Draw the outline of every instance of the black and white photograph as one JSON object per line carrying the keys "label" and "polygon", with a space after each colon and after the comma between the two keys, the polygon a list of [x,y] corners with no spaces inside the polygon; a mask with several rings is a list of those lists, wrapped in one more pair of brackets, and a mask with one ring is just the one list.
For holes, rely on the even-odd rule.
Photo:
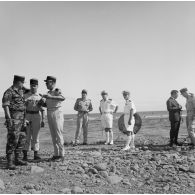
{"label": "black and white photograph", "polygon": [[0,95],[1,99],[0,114],[0,194],[195,194],[195,1],[0,1]]}

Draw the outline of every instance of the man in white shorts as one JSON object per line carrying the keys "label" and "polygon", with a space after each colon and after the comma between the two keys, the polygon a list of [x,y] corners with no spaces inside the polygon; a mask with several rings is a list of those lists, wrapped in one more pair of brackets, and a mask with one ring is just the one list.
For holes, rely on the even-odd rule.
{"label": "man in white shorts", "polygon": [[108,98],[108,93],[106,91],[102,91],[101,94],[103,99],[100,101],[100,105],[99,109],[101,116],[101,124],[102,126],[105,130],[106,136],[106,140],[105,145],[109,144],[112,145],[113,143],[113,129],[112,131],[113,123],[113,113],[116,113],[118,109],[118,105],[116,105],[116,104],[113,100]]}
{"label": "man in white shorts", "polygon": [[134,104],[132,100],[130,100],[130,92],[128,91],[123,91],[122,93],[124,98],[126,102],[124,108],[124,122],[126,129],[127,133],[127,139],[125,147],[121,150],[124,150],[135,149],[134,140],[134,138],[135,136],[133,131],[135,122],[134,114],[136,113],[136,109]]}

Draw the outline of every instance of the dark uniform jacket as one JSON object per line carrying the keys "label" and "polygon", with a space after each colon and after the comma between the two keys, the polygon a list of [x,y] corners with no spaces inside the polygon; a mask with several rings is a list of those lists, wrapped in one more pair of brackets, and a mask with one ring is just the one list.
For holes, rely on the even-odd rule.
{"label": "dark uniform jacket", "polygon": [[170,97],[167,101],[167,109],[169,112],[169,120],[172,121],[180,121],[181,119],[181,109],[179,103],[172,97]]}

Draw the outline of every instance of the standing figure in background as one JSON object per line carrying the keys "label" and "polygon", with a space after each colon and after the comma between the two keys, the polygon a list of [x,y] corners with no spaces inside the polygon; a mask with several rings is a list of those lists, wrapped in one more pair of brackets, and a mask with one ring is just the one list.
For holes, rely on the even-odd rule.
{"label": "standing figure in background", "polygon": [[[11,169],[12,170],[16,169],[15,165],[27,165],[27,163],[19,159],[19,155],[24,148],[25,143],[26,139],[26,132],[24,131],[25,121],[25,105],[24,94],[26,90],[23,86],[24,81],[26,77],[15,75],[14,76],[13,85],[8,89],[4,92],[2,100],[2,106],[4,109],[5,116],[7,129],[8,132],[7,135],[6,155],[7,159],[7,169]],[[12,158],[13,152],[15,155],[15,164],[14,166],[13,160],[13,156]]]}
{"label": "standing figure in background", "polygon": [[126,129],[127,139],[125,147],[121,150],[127,151],[125,150],[133,149],[134,151],[135,147],[134,142],[135,135],[133,131],[134,129],[135,120],[134,115],[136,113],[136,109],[134,104],[132,100],[130,100],[130,92],[128,91],[123,91],[122,93],[124,98],[126,102],[125,101],[124,112],[124,122]]}
{"label": "standing figure in background", "polygon": [[194,147],[195,145],[195,98],[193,94],[188,92],[188,89],[186,88],[184,88],[180,90],[182,96],[186,98],[186,109],[187,113],[186,122],[188,133],[191,140],[191,143]]}
{"label": "standing figure in background", "polygon": [[61,107],[62,107],[62,103],[65,99],[65,98],[62,94],[60,89],[59,88],[55,88],[56,84],[56,78],[52,76],[47,76],[46,80],[45,80],[48,91],[49,90],[47,94],[43,95],[43,100],[42,98],[43,105],[47,107],[47,114],[48,122],[52,139],[53,144],[54,148],[54,154],[52,158],[50,159],[53,161],[59,160],[63,160],[64,158],[64,141],[62,131],[63,133],[64,118],[63,113]]}
{"label": "standing figure in background", "polygon": [[93,109],[92,104],[90,99],[87,99],[87,90],[83,89],[81,93],[82,97],[77,99],[75,104],[74,106],[74,110],[77,111],[78,111],[77,118],[77,127],[75,135],[75,140],[74,145],[78,145],[81,133],[82,127],[83,129],[83,145],[87,145],[88,143],[87,136],[88,138],[88,124],[89,120],[88,113],[92,111]]}
{"label": "standing figure in background", "polygon": [[30,79],[30,92],[24,95],[25,99],[26,109],[26,119],[29,123],[29,125],[27,127],[27,135],[24,153],[24,157],[23,160],[27,161],[28,159],[28,151],[30,150],[30,146],[31,144],[31,148],[34,152],[34,160],[39,160],[41,159],[38,153],[39,149],[39,132],[41,127],[44,127],[44,110],[40,104],[39,103],[39,102],[41,98],[37,92],[38,86],[38,80],[36,79]]}
{"label": "standing figure in background", "polygon": [[180,129],[181,115],[182,107],[176,100],[178,97],[178,91],[176,90],[172,90],[171,93],[171,97],[167,100],[166,105],[167,103],[167,109],[169,112],[169,119],[171,124],[170,135],[170,145],[172,148],[173,144],[178,145],[180,145],[177,140],[178,139],[179,127]]}
{"label": "standing figure in background", "polygon": [[105,130],[106,136],[106,140],[105,145],[110,144],[108,145],[113,145],[113,132],[112,128],[113,126],[113,113],[116,113],[118,109],[118,107],[115,102],[111,99],[108,98],[108,93],[106,91],[102,91],[101,93],[102,99],[100,102],[100,106],[99,109],[101,116],[101,124],[102,126]]}

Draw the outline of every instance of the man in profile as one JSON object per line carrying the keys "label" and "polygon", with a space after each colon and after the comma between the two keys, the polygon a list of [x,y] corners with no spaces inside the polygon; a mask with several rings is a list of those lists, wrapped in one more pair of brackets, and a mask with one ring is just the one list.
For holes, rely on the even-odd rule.
{"label": "man in profile", "polygon": [[182,107],[176,100],[178,97],[178,91],[176,90],[172,90],[171,93],[171,97],[167,100],[166,105],[167,103],[167,109],[169,112],[169,119],[171,124],[170,135],[170,145],[172,148],[173,144],[178,145],[179,145],[177,141],[178,137],[179,130],[180,126],[181,118],[181,113]]}

